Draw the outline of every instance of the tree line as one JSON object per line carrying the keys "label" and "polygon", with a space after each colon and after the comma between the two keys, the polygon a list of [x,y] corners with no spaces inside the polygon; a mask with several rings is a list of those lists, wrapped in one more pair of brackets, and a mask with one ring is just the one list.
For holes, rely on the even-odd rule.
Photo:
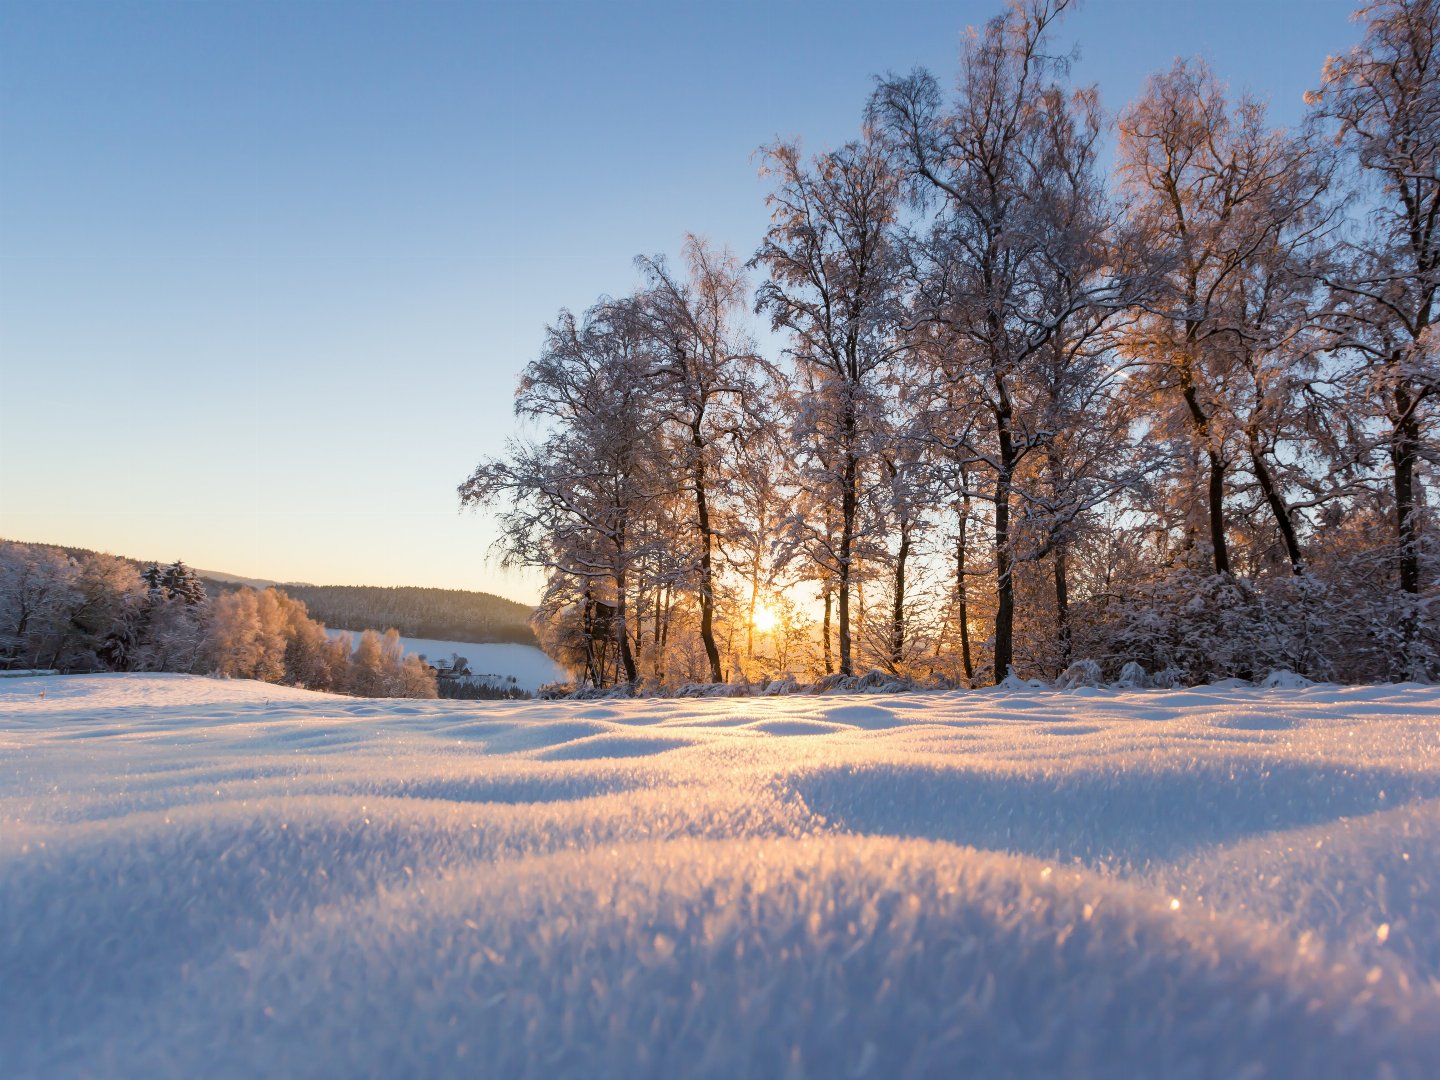
{"label": "tree line", "polygon": [[[762,149],[772,225],[748,263],[689,236],[679,269],[659,257],[639,259],[640,287],[557,317],[521,378],[514,407],[528,428],[460,484],[461,504],[498,509],[504,558],[548,573],[537,629],[543,644],[592,685],[759,679],[787,670],[850,675],[867,668],[973,686],[1018,674],[1054,676],[1082,658],[1113,674],[1134,660],[1169,682],[1264,674],[1271,667],[1338,681],[1440,677],[1434,514],[1440,374],[1432,327],[1440,278],[1440,0],[1376,0],[1361,7],[1362,42],[1325,62],[1298,126],[1272,125],[1262,101],[1231,93],[1201,59],[1178,59],[1112,119],[1094,87],[1075,86],[1051,37],[1070,0],[1022,0],[968,36],[950,84],[923,70],[878,79],[856,140],[814,156],[785,141]],[[750,310],[766,317],[785,354],[765,357],[745,328]]]}
{"label": "tree line", "polygon": [[293,598],[304,602],[312,616],[330,626],[356,628],[380,626],[393,627],[403,636],[478,643],[499,642],[535,645],[535,637],[528,623],[534,609],[489,593],[450,589],[414,587],[337,586],[287,584],[283,588]]}
{"label": "tree line", "polygon": [[309,617],[304,603],[275,588],[237,588],[211,599],[197,574],[179,561],[163,567],[92,552],[71,553],[47,546],[0,542],[0,667],[75,672],[179,672],[251,679],[361,696],[436,697],[435,672],[416,657],[405,655],[396,630],[331,637],[323,624]]}

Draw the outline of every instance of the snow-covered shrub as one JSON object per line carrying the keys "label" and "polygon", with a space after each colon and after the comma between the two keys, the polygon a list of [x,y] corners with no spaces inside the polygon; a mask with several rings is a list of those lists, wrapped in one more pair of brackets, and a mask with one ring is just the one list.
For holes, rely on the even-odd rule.
{"label": "snow-covered shrub", "polygon": [[722,698],[755,696],[761,689],[747,680],[743,680],[732,683],[695,682],[685,683],[673,691],[671,696],[686,698]]}
{"label": "snow-covered shrub", "polygon": [[1062,690],[1070,690],[1086,687],[1092,688],[1099,687],[1103,681],[1100,667],[1094,660],[1082,659],[1070,664],[1055,683],[1056,688]]}
{"label": "snow-covered shrub", "polygon": [[1250,581],[1230,575],[1203,574],[1184,569],[1135,591],[1120,607],[1111,644],[1112,655],[1129,657],[1153,669],[1173,672],[1179,684],[1195,685],[1234,675],[1248,679],[1273,665],[1268,661],[1275,651],[1267,623],[1267,614],[1259,594]]}
{"label": "snow-covered shrub", "polygon": [[580,686],[567,696],[567,700],[583,701],[604,699],[609,696],[609,689],[586,686]]}
{"label": "snow-covered shrub", "polygon": [[868,694],[884,694],[909,692],[915,689],[914,683],[907,679],[893,678],[887,681],[876,683],[863,688],[860,692]]}
{"label": "snow-covered shrub", "polygon": [[966,688],[963,683],[942,672],[936,671],[931,673],[923,679],[916,682],[915,689],[922,691],[946,691]]}
{"label": "snow-covered shrub", "polygon": [[793,673],[786,672],[780,677],[769,681],[765,686],[762,692],[764,696],[775,696],[795,694],[801,689]]}
{"label": "snow-covered shrub", "polygon": [[1142,689],[1150,687],[1152,683],[1151,679],[1142,666],[1134,661],[1127,661],[1122,668],[1118,678],[1112,685],[1118,689]]}
{"label": "snow-covered shrub", "polygon": [[855,687],[857,691],[868,693],[881,692],[899,692],[912,687],[909,680],[880,669],[872,669],[864,675],[860,676]]}
{"label": "snow-covered shrub", "polygon": [[1176,668],[1167,666],[1155,672],[1149,677],[1151,686],[1160,689],[1177,689],[1190,684],[1186,682],[1184,672]]}
{"label": "snow-covered shrub", "polygon": [[711,684],[706,696],[714,698],[733,698],[754,696],[757,691],[756,686],[743,678],[740,682]]}
{"label": "snow-covered shrub", "polygon": [[850,676],[839,673],[832,673],[816,680],[810,687],[810,693],[817,694],[853,692],[858,681],[854,676]]}

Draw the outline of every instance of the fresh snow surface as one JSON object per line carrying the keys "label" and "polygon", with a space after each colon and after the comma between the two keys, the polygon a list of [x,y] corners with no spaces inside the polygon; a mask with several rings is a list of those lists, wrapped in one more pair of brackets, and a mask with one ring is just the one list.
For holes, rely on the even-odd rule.
{"label": "fresh snow surface", "polygon": [[[508,643],[477,643],[401,637],[400,641],[406,652],[422,655],[431,662],[446,661],[457,654],[468,659],[472,673],[498,686],[505,685],[512,676],[521,690],[534,691],[544,684],[569,681],[569,675],[542,651],[534,646]],[[346,633],[358,640],[359,631],[328,630],[331,637]]]}
{"label": "fresh snow surface", "polygon": [[893,696],[534,702],[365,700],[195,677],[113,675],[0,680],[0,1073],[7,1077],[120,1076],[894,1077],[913,1076],[1433,1077],[1440,1074],[1440,689],[1416,686],[958,692]]}

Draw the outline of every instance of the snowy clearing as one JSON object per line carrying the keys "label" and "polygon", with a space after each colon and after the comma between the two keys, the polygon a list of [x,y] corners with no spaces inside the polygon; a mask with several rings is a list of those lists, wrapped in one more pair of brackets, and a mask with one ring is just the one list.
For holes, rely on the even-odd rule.
{"label": "snowy clearing", "polygon": [[1433,1076],[1440,1067],[1440,689],[1420,686],[965,692],[892,696],[497,703],[350,699],[255,683],[174,676],[10,678],[0,683],[0,1065],[6,1076],[127,1075],[879,1076],[962,1075]]}
{"label": "snowy clearing", "polygon": [[[529,645],[506,643],[476,643],[405,637],[399,639],[407,654],[423,655],[429,662],[448,661],[453,654],[469,659],[470,670],[478,678],[483,678],[497,686],[504,686],[512,676],[518,688],[532,692],[549,683],[566,682],[571,677],[540,649]],[[347,633],[357,640],[360,632],[330,629],[326,632],[331,638]]]}

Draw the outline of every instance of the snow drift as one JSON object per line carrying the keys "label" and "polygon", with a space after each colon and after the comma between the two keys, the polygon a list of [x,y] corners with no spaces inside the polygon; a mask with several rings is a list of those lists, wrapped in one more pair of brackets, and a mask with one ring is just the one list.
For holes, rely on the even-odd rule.
{"label": "snow drift", "polygon": [[1414,686],[959,692],[864,698],[793,697],[528,703],[373,701],[183,676],[113,676],[4,680],[0,694],[0,1071],[16,1076],[255,1074],[600,1076],[901,1074],[1430,1076],[1440,1061],[1440,690]]}

